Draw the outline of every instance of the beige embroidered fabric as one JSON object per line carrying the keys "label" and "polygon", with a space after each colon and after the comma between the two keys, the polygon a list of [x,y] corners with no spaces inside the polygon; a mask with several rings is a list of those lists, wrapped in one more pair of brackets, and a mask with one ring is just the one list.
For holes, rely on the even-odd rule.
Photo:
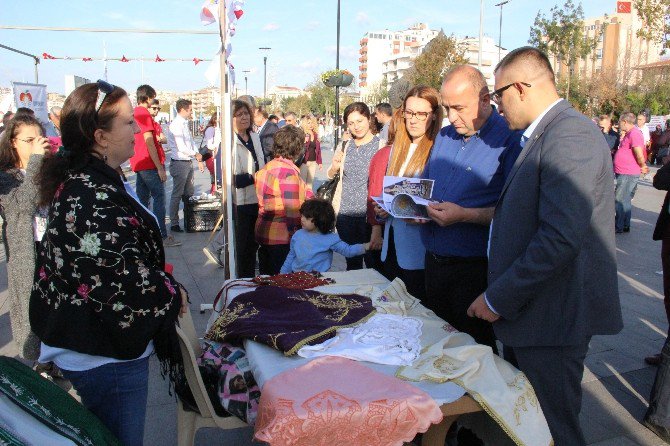
{"label": "beige embroidered fabric", "polygon": [[476,344],[472,337],[464,333],[457,332],[426,348],[412,366],[399,368],[396,376],[402,379],[413,381],[454,382],[466,390],[519,446],[544,446],[553,444],[549,429],[533,388],[524,374],[493,353],[490,347]]}

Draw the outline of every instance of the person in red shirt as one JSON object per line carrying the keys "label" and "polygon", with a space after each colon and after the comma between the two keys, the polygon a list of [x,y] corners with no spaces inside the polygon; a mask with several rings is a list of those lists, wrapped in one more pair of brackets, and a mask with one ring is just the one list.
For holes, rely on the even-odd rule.
{"label": "person in red shirt", "polygon": [[168,236],[165,221],[165,197],[164,184],[167,179],[164,163],[165,159],[163,148],[158,139],[155,122],[150,111],[150,105],[156,96],[156,90],[149,85],[141,85],[136,90],[137,106],[134,110],[134,117],[141,131],[135,134],[135,154],[130,158],[131,170],[136,173],[136,191],[141,204],[148,209],[152,198],[152,210],[157,220],[165,247],[181,245],[172,236]]}
{"label": "person in red shirt", "polygon": [[163,132],[160,124],[156,120],[157,116],[160,111],[160,104],[159,100],[154,98],[151,102],[151,104],[149,108],[149,112],[152,117],[155,133],[157,139],[160,144],[167,144],[167,138]]}

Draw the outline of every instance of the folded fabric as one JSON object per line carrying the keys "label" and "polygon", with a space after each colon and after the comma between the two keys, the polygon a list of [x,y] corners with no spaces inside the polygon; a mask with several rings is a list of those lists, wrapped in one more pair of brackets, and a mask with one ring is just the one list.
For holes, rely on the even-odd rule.
{"label": "folded fabric", "polygon": [[433,313],[420,305],[420,300],[409,294],[404,283],[401,279],[396,278],[382,291],[375,293],[372,297],[373,304],[379,313],[392,314],[406,316],[412,314],[426,316]]}
{"label": "folded fabric", "polygon": [[61,436],[71,440],[75,445],[117,445],[122,445],[105,426],[100,422],[98,418],[81,405],[65,391],[55,384],[43,378],[30,368],[13,358],[1,356],[0,361],[0,393],[7,397],[11,402]]}
{"label": "folded fabric", "polygon": [[428,380],[441,383],[452,381],[464,388],[501,427],[516,444],[522,446],[543,446],[553,444],[549,429],[533,388],[524,374],[493,353],[490,347],[476,344],[472,337],[464,333],[455,332],[425,349],[415,363],[410,367],[401,367],[395,375],[399,378],[414,381]]}
{"label": "folded fabric", "polygon": [[410,365],[419,356],[421,349],[420,341],[422,322],[415,318],[384,314],[376,314],[363,324],[350,328],[339,329],[335,337],[317,345],[310,345],[304,346],[298,351],[298,355],[305,358],[310,358],[322,356],[336,356],[348,358],[354,360],[393,365]]}
{"label": "folded fabric", "polygon": [[347,446],[356,445],[375,446],[400,445],[413,439],[418,432],[425,432],[431,424],[440,422],[443,416],[439,406],[428,394],[400,380],[380,373],[349,359],[333,357],[322,357],[314,360],[305,365],[278,375],[264,384],[255,431],[255,438],[275,446]]}
{"label": "folded fabric", "polygon": [[196,359],[209,396],[212,401],[215,411],[219,416],[232,415],[251,425],[256,421],[260,396],[260,390],[253,376],[245,350],[226,343],[220,343],[213,341],[204,341],[202,346],[203,352],[201,356]]}
{"label": "folded fabric", "polygon": [[294,290],[270,286],[263,286],[253,291],[240,295],[226,307],[205,336],[206,339],[221,342],[241,343],[245,338],[271,346],[288,356],[294,354],[304,345],[320,343],[334,336],[337,329],[357,325],[367,320],[375,311],[369,298],[353,294],[344,295],[330,294],[307,290]]}

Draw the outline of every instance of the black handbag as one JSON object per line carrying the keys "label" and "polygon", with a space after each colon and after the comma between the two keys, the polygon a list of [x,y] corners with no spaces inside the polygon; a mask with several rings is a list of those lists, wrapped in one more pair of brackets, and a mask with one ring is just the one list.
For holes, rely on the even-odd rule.
{"label": "black handbag", "polygon": [[211,158],[214,154],[210,151],[205,143],[206,142],[205,137],[204,135],[205,131],[203,131],[203,135],[200,146],[198,150],[199,153],[202,157],[202,161],[204,162]]}
{"label": "black handbag", "polygon": [[338,171],[333,177],[333,178],[325,182],[320,186],[318,188],[316,192],[316,196],[327,201],[332,203],[335,193],[338,184],[340,180],[340,172]]}

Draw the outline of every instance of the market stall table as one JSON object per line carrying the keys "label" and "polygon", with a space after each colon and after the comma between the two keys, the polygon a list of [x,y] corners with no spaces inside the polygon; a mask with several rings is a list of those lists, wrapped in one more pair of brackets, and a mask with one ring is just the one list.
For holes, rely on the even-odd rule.
{"label": "market stall table", "polygon": [[[444,445],[447,430],[460,415],[483,410],[481,406],[465,393],[462,387],[450,382],[440,384],[426,381],[410,383],[431,396],[440,407],[444,417],[441,423],[432,425],[423,436],[422,445]],[[296,355],[289,357],[270,347],[254,341],[246,340],[244,346],[255,378],[261,390],[266,382],[285,371],[299,367],[313,360],[300,357]],[[335,283],[314,288],[319,291],[338,294],[351,293],[369,295],[384,289],[391,283],[374,269],[323,273],[325,277],[333,279]],[[421,340],[422,348],[437,342],[445,336],[452,328],[432,312],[419,304],[413,308],[409,316],[419,319],[423,322]],[[249,287],[235,287],[228,290],[228,295],[217,302],[207,325],[207,331],[217,318],[227,301],[231,301],[241,294],[254,289]],[[371,369],[389,376],[394,376],[399,366],[360,362]]]}

